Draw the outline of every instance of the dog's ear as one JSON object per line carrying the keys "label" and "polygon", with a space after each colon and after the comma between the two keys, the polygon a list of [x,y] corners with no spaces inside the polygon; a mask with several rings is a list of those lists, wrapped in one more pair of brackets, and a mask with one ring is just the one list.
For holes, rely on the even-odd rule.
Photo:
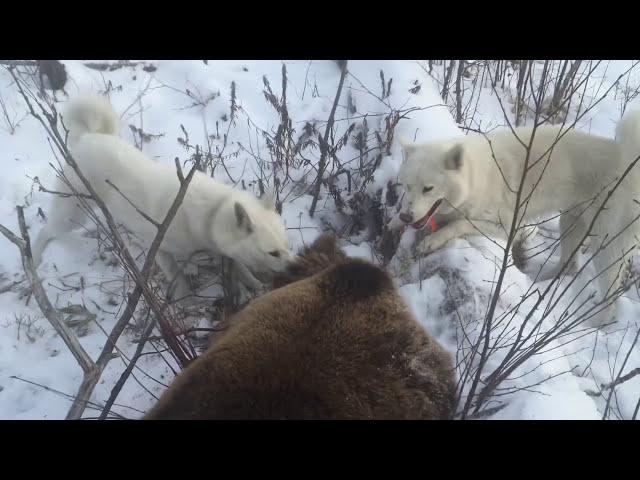
{"label": "dog's ear", "polygon": [[445,155],[444,162],[445,169],[450,170],[458,170],[462,167],[463,163],[463,147],[461,144],[457,144],[449,150]]}
{"label": "dog's ear", "polygon": [[270,191],[265,191],[263,195],[260,198],[261,203],[265,206],[264,207],[270,210],[276,210],[276,196],[274,192]]}
{"label": "dog's ear", "polygon": [[236,202],[234,205],[234,211],[238,228],[245,231],[247,234],[251,234],[253,231],[253,225],[251,220],[246,210],[240,203]]}

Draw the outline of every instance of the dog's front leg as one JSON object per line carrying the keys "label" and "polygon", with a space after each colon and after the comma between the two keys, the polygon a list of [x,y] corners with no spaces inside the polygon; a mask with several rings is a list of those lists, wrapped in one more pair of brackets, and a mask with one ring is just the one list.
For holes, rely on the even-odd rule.
{"label": "dog's front leg", "polygon": [[419,247],[419,252],[425,254],[433,252],[440,249],[451,240],[459,237],[464,234],[466,230],[464,229],[462,221],[455,221],[445,226],[424,238]]}
{"label": "dog's front leg", "polygon": [[238,278],[240,282],[248,288],[255,292],[261,289],[263,285],[251,272],[245,265],[234,260],[234,264],[238,274]]}
{"label": "dog's front leg", "polygon": [[504,231],[496,224],[492,222],[484,220],[479,220],[471,221],[466,219],[462,219],[451,222],[435,232],[427,236],[423,241],[419,251],[425,254],[438,250],[451,240],[465,236],[471,235],[475,235],[501,238],[505,236]]}
{"label": "dog's front leg", "polygon": [[167,296],[169,300],[184,298],[192,293],[185,275],[182,269],[176,261],[172,253],[162,250],[158,250],[156,257],[156,263],[163,272],[169,285]]}

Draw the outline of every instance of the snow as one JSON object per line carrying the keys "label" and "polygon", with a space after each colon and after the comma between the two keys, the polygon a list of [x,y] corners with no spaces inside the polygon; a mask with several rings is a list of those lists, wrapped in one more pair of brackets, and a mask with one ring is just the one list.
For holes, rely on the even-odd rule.
{"label": "snow", "polygon": [[[242,180],[257,194],[260,167],[254,157],[270,158],[267,142],[257,129],[274,133],[280,121],[278,112],[264,99],[264,77],[278,99],[282,89],[282,68],[287,67],[287,109],[297,136],[308,121],[323,133],[341,73],[335,61],[153,61],[156,71],[145,72],[142,65],[101,72],[87,68],[82,61],[64,61],[70,80],[65,88],[71,97],[82,93],[108,90],[113,106],[123,119],[122,137],[135,145],[141,142],[129,124],[154,136],[140,146],[154,160],[171,164],[176,156],[185,161],[194,153],[183,146],[186,130],[189,144],[206,145],[209,137],[213,151],[224,148],[226,170],[217,166],[215,178],[229,184]],[[634,291],[621,301],[619,322],[613,330],[585,336],[565,345],[556,342],[520,367],[504,385],[525,388],[507,396],[504,407],[488,418],[499,419],[601,419],[608,398],[588,395],[617,376],[637,332],[640,304]],[[485,313],[501,256],[500,248],[487,239],[472,237],[450,242],[445,248],[416,263],[403,261],[401,253],[388,265],[404,298],[423,326],[454,356],[479,333],[472,326]],[[20,298],[20,288],[0,294],[0,419],[64,419],[82,379],[82,371],[71,354],[43,317],[33,299]],[[370,130],[385,120],[389,107],[414,110],[398,123],[390,155],[384,155],[367,190],[370,194],[394,181],[402,159],[398,138],[425,141],[463,135],[439,94],[437,81],[427,75],[422,61],[350,61],[348,78],[336,114],[336,137],[365,113]],[[67,243],[51,243],[39,270],[45,289],[57,307],[80,303],[97,316],[79,339],[91,357],[96,359],[123,306],[122,271],[108,255],[99,254],[96,240],[78,233]],[[0,94],[11,116],[20,121],[13,134],[0,117],[0,142],[3,146],[3,170],[0,180],[0,223],[18,233],[15,205],[24,205],[32,239],[44,223],[37,213],[40,207],[46,215],[50,197],[32,184],[36,176],[46,188],[53,186],[54,172],[48,164],[55,161],[44,130],[34,118],[25,115],[26,107],[4,68],[0,72]],[[149,354],[141,357],[112,410],[128,418],[139,418],[174,377],[172,360]],[[315,218],[308,216],[312,198],[308,192],[294,192],[283,202],[283,215],[293,250],[310,243],[330,223],[341,225],[331,196],[322,194]],[[580,120],[576,128],[612,138],[621,113],[621,98],[615,90]],[[629,61],[602,62],[584,93],[586,100],[598,98],[634,63]],[[475,116],[484,130],[506,124],[497,96],[490,87],[483,87]],[[512,267],[507,273],[498,306],[498,314],[517,302],[531,286],[531,279]],[[123,358],[110,361],[91,398],[98,409],[87,409],[85,417],[95,417],[127,363]],[[17,247],[0,236],[0,289],[23,276]],[[640,394],[640,375],[618,387],[611,402],[620,418],[631,418]],[[348,255],[377,261],[371,242],[363,235],[341,240]],[[118,348],[127,359],[136,351],[135,334],[128,331],[118,340]],[[640,347],[636,346],[627,358],[623,374],[640,365]],[[387,80],[393,78],[390,96],[382,99],[380,69]],[[358,157],[357,148],[348,144],[340,154],[342,160]],[[238,107],[234,120],[230,118],[232,81]],[[291,169],[293,182],[309,173],[302,167]],[[404,234],[401,251],[412,243],[413,232]],[[640,84],[638,71],[630,75],[628,85]],[[319,156],[317,148],[305,154],[315,162]],[[461,333],[461,321],[470,328],[466,340]],[[489,372],[500,359],[499,354],[486,366]],[[68,99],[58,92],[59,110]],[[349,112],[348,101],[355,103],[358,113]],[[515,322],[523,322],[524,309]]]}

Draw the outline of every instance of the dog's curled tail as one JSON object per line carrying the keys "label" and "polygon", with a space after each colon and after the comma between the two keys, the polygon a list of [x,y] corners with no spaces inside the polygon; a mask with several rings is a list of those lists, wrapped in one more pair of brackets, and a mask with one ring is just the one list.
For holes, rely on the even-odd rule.
{"label": "dog's curled tail", "polygon": [[118,135],[121,127],[120,119],[107,99],[101,96],[95,95],[78,97],[70,102],[63,117],[63,121],[67,129],[69,129],[69,140],[72,145],[78,141],[84,134],[91,133],[97,133],[109,135]]}

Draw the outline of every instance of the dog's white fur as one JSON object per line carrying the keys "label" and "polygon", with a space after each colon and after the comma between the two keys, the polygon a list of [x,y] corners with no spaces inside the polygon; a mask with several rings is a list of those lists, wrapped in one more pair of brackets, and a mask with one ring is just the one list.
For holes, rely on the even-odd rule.
{"label": "dog's white fur", "polygon": [[[187,293],[186,282],[177,263],[198,250],[226,255],[237,262],[243,282],[255,289],[259,284],[246,268],[256,273],[283,271],[292,257],[283,221],[275,210],[275,203],[272,196],[261,199],[218,182],[200,172],[196,172],[188,188],[185,198],[167,232],[156,259],[158,264],[168,278],[177,280],[175,295],[180,296]],[[158,230],[142,217],[126,199],[105,181],[110,181],[137,207],[157,222],[162,222],[177,194],[180,185],[174,166],[154,162],[133,146],[118,137],[120,126],[119,118],[107,100],[99,96],[79,98],[71,102],[63,119],[69,131],[69,148],[81,171],[105,203],[116,221],[125,225],[128,230],[134,233],[139,244],[148,249]],[[39,264],[48,241],[66,234],[85,220],[85,215],[77,206],[77,199],[54,197],[47,224],[40,233],[34,245],[34,259]],[[80,180],[69,165],[65,165],[64,173],[78,192],[87,193]],[[57,191],[68,191],[62,180],[58,179]]]}
{"label": "dog's white fur", "polygon": [[[421,227],[423,219],[438,199],[444,199],[437,209],[438,214],[456,214],[458,219],[425,238],[422,251],[432,251],[440,248],[450,240],[465,235],[483,233],[490,236],[507,237],[504,228],[510,228],[526,156],[526,147],[531,142],[532,128],[523,127],[513,130],[507,129],[487,135],[473,135],[425,144],[411,144],[401,139],[405,159],[399,173],[399,181],[406,187],[403,202],[405,219]],[[528,198],[523,224],[560,211],[561,247],[560,265],[565,264],[585,234],[596,212],[617,180],[640,153],[640,110],[628,112],[618,125],[615,140],[590,135],[576,130],[550,126],[539,127],[535,132],[528,160],[529,170],[522,187],[521,202]],[[611,242],[592,259],[598,273],[605,271],[598,277],[599,295],[613,291],[621,284],[616,259],[636,244],[640,233],[640,222],[633,221],[640,212],[634,200],[640,192],[640,165],[636,165],[606,203],[607,209],[595,221],[590,242],[591,247]],[[592,324],[600,325],[615,318],[615,304],[590,319]],[[588,201],[603,191],[589,207]]]}

